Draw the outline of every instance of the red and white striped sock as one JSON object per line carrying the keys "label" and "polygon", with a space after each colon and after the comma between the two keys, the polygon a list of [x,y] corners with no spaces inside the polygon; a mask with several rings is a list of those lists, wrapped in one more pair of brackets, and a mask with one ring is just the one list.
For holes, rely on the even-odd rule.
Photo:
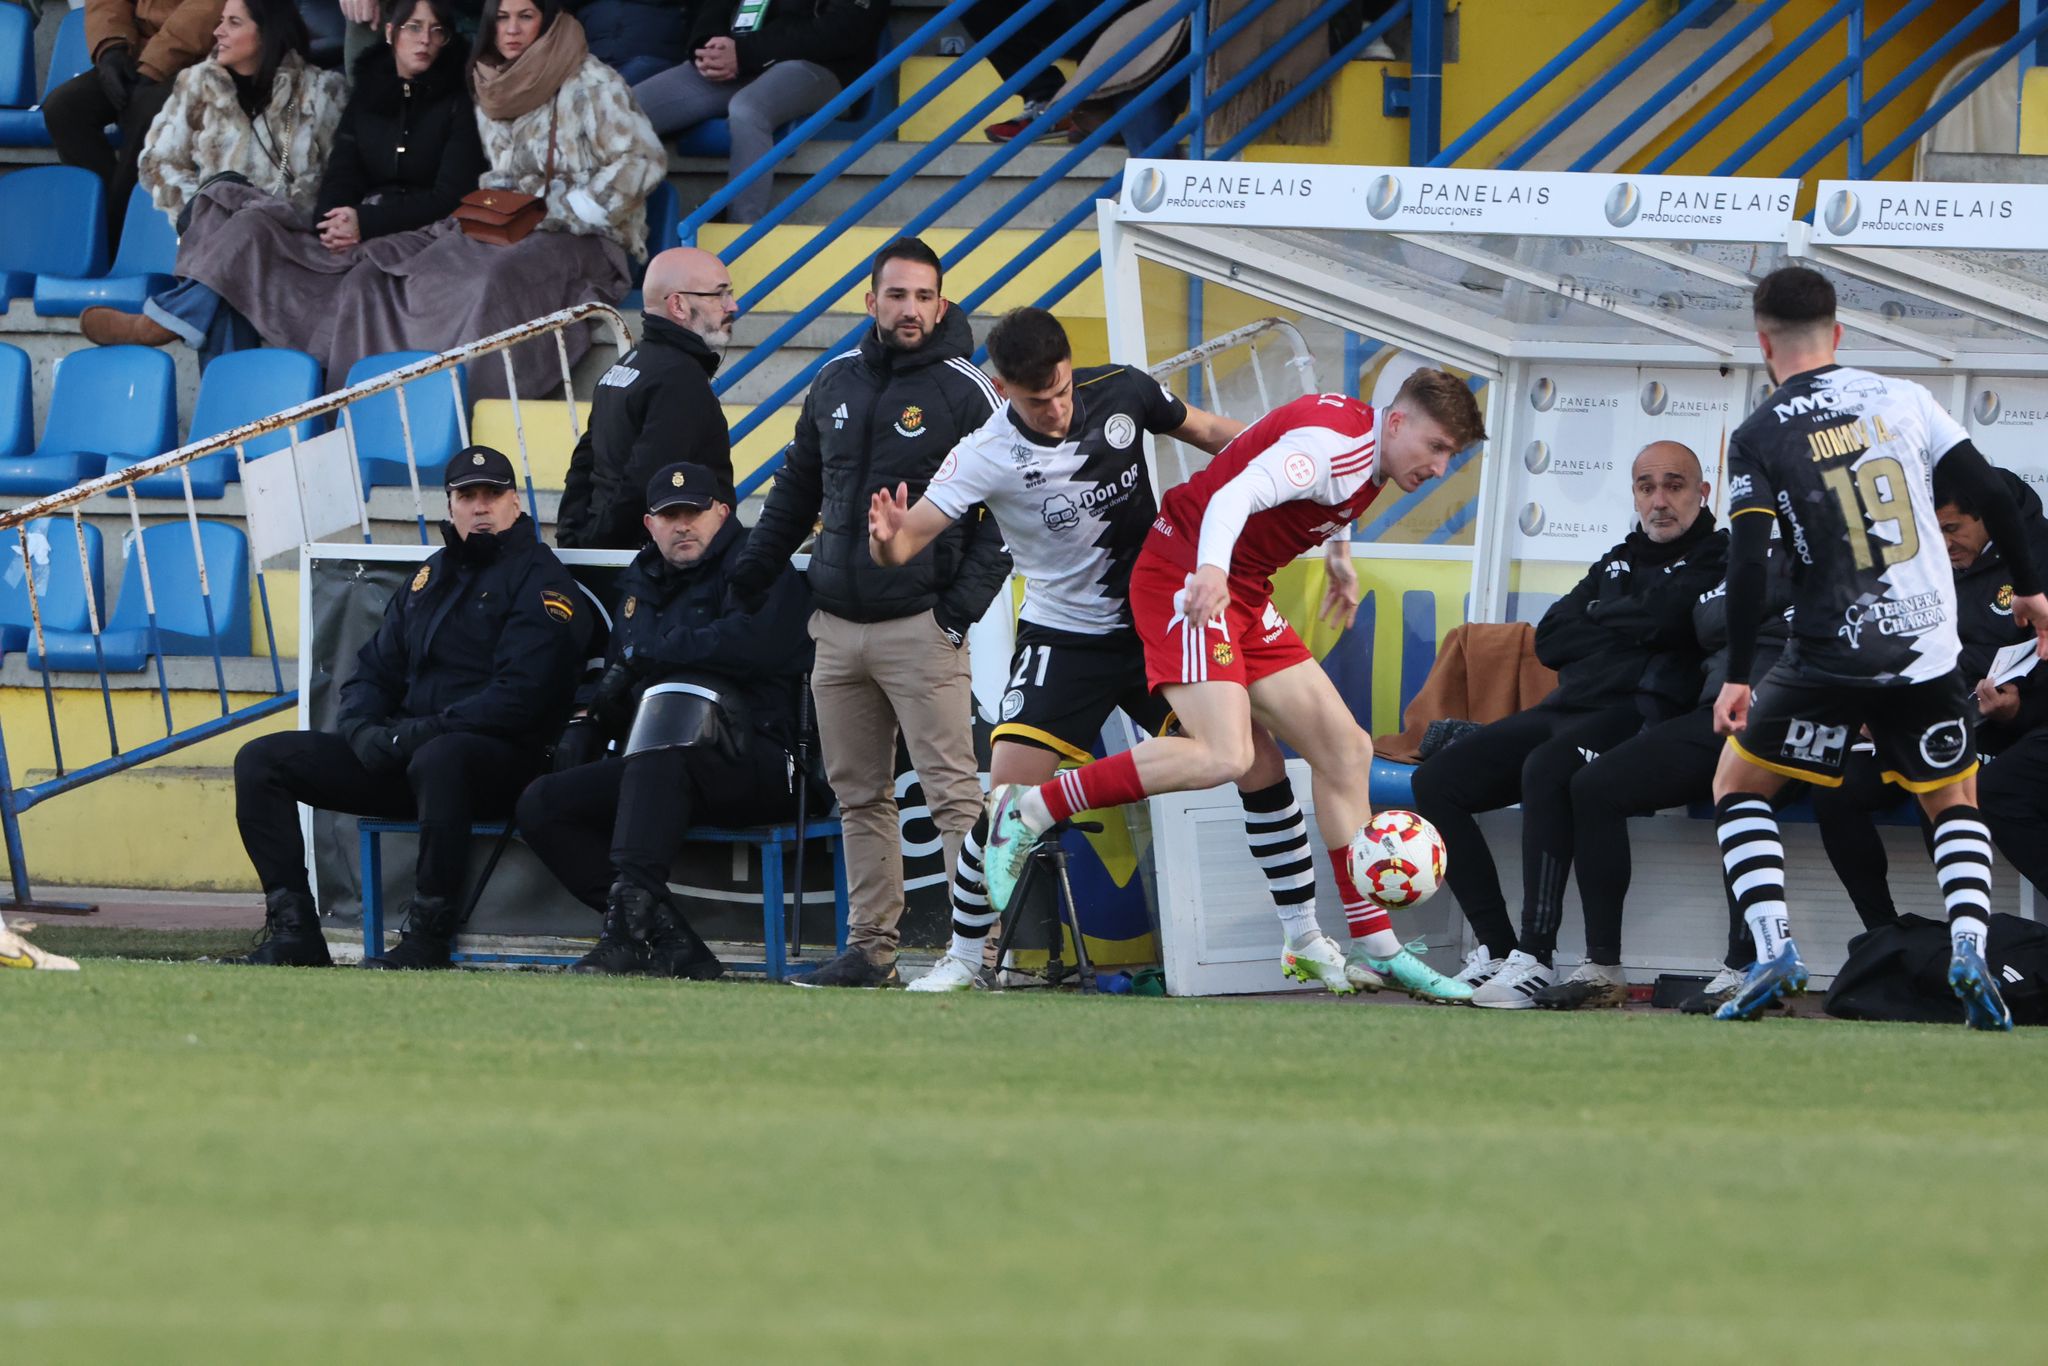
{"label": "red and white striped sock", "polygon": [[1400,941],[1394,933],[1388,912],[1357,889],[1350,872],[1350,849],[1344,848],[1327,850],[1345,916],[1350,939],[1364,940],[1366,951],[1375,957],[1387,958],[1400,951]]}
{"label": "red and white striped sock", "polygon": [[1068,819],[1078,811],[1116,806],[1139,800],[1146,795],[1132,753],[1125,752],[1058,773],[1054,778],[1037,789],[1038,796],[1044,801],[1053,823]]}

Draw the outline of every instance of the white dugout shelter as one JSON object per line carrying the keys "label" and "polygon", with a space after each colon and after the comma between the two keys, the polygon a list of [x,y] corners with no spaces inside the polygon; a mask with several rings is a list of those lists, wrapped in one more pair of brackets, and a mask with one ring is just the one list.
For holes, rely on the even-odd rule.
{"label": "white dugout shelter", "polygon": [[[1424,586],[1435,592],[1434,639],[1459,621],[1532,620],[1633,526],[1629,462],[1649,439],[1679,439],[1699,453],[1721,515],[1727,435],[1771,390],[1751,328],[1749,293],[1759,277],[1797,259],[1827,272],[1840,294],[1844,363],[1919,380],[1963,422],[1986,457],[2042,487],[2048,483],[2048,186],[1822,182],[1812,227],[1794,217],[1797,181],[1291,165],[1132,161],[1122,202],[1098,205],[1111,354],[1141,365],[1183,349],[1182,317],[1161,304],[1182,299],[1193,331],[1206,311],[1281,314],[1311,339],[1322,384],[1384,399],[1405,369],[1427,362],[1465,373],[1479,391],[1490,437],[1432,490],[1376,504],[1353,536],[1362,581],[1388,601]],[[1235,797],[1226,791],[1154,800],[1151,815],[1161,935],[1170,991],[1191,994],[1278,990],[1276,926],[1258,873],[1245,854]],[[1728,927],[1710,825],[1678,811],[1632,824],[1635,868],[1623,949],[1633,978],[1716,967]],[[1787,829],[1794,917],[1817,971],[1833,972],[1859,925],[1808,824]],[[1887,829],[1898,907],[1939,915],[1939,899],[1915,830]],[[1442,949],[1470,943],[1452,897],[1446,893],[1396,924]],[[1483,818],[1513,911],[1519,883],[1518,814]],[[2032,912],[2032,896],[2000,862],[1997,908]],[[1187,453],[1153,452],[1161,487],[1183,478]],[[1559,948],[1567,966],[1580,948],[1574,891]],[[1326,925],[1342,926],[1331,887],[1323,887]]]}

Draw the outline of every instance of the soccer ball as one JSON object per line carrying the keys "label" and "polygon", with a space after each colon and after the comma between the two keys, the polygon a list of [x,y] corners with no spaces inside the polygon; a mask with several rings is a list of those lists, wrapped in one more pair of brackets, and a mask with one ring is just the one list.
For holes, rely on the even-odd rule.
{"label": "soccer ball", "polygon": [[1445,874],[1446,852],[1441,836],[1432,824],[1410,810],[1382,810],[1360,829],[1352,843],[1350,853],[1352,879],[1359,890],[1388,911],[1415,907],[1437,891]]}

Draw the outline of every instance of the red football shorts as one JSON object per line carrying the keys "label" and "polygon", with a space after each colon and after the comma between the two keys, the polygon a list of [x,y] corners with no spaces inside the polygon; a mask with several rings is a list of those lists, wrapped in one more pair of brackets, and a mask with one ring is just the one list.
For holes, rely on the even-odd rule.
{"label": "red football shorts", "polygon": [[1232,599],[1224,618],[1197,630],[1181,617],[1176,599],[1185,587],[1188,571],[1145,548],[1133,566],[1129,597],[1134,624],[1143,646],[1148,686],[1155,689],[1174,684],[1226,681],[1247,687],[1265,677],[1314,658],[1304,643],[1272,605],[1267,587],[1231,580]]}

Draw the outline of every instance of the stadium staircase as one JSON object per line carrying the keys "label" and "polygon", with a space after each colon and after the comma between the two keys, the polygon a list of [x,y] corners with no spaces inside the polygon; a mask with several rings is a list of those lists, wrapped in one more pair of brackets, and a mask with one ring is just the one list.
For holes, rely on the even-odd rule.
{"label": "stadium staircase", "polygon": [[[1176,126],[1191,155],[1261,162],[1404,164],[1803,175],[1810,184],[1823,175],[1908,177],[1918,137],[2012,55],[2031,56],[2045,26],[2021,0],[1911,0],[1866,10],[1860,0],[1551,0],[1539,8],[1508,0],[1401,0],[1385,19],[1353,37],[1301,89],[1329,91],[1332,135],[1318,146],[1277,144],[1267,134],[1272,118],[1222,148],[1205,144],[1194,112]],[[1091,202],[1116,190],[1125,154],[1113,131],[1074,148],[1062,138],[1012,148],[999,166],[979,129],[1018,110],[986,63],[957,56],[966,40],[936,0],[907,0],[892,11],[891,49],[866,82],[785,138],[777,211],[768,227],[713,222],[726,165],[687,140],[671,157],[669,189],[652,247],[689,239],[727,256],[749,312],[719,379],[747,491],[758,496],[788,436],[807,376],[859,326],[862,261],[901,226],[913,222],[949,259],[948,296],[969,304],[979,335],[1001,309],[1036,301],[1068,319],[1083,364],[1108,358]],[[250,874],[231,833],[229,762],[247,734],[219,733],[144,766],[118,771],[22,818],[37,878],[59,883],[246,889]],[[51,717],[72,767],[108,755],[107,723],[130,736],[207,724],[226,700],[237,715],[273,707],[295,678],[295,661],[273,659],[270,637],[288,654],[298,634],[294,575],[271,573],[267,600],[251,609],[251,654],[166,658],[162,698],[154,674],[61,675],[48,696],[19,648],[0,661],[0,733],[17,787],[51,776]],[[38,142],[32,105],[51,76],[82,60],[78,13],[49,5],[23,66],[22,24],[0,0],[0,181],[55,160]],[[32,292],[0,312],[0,338],[29,359],[33,434],[48,424],[53,363],[83,346],[73,316],[39,312]],[[543,522],[551,520],[571,440],[565,404],[522,403]],[[420,533],[410,490],[380,487],[369,500],[374,540],[416,543]],[[109,580],[118,579],[120,537],[130,528],[127,500],[99,499],[85,518],[106,537]],[[186,439],[200,385],[192,353],[172,347],[179,439]],[[106,244],[104,260],[126,274],[162,269],[160,244]],[[467,415],[476,439],[512,442],[506,405],[476,404]],[[1179,111],[1198,63],[1188,58],[1148,93]],[[1203,315],[1189,300],[1160,301],[1161,317],[1201,340]],[[240,486],[231,482],[201,515],[233,526],[242,518]],[[0,210],[0,271],[32,226]],[[1066,70],[1116,8],[1106,4],[1071,34]],[[578,368],[574,389],[583,400],[613,354],[601,345]],[[2048,151],[2048,97],[2027,112],[2025,136]],[[143,523],[183,518],[183,501],[143,498]],[[1996,49],[1974,78],[1944,80],[1967,54]],[[1402,60],[1366,60],[1370,42],[1392,35]],[[1302,25],[1306,34],[1348,6],[1329,0]],[[1199,43],[1211,42],[1207,12],[1186,4]],[[134,832],[110,863],[106,832]],[[253,724],[290,725],[288,708]],[[0,394],[0,451],[9,435]]]}

